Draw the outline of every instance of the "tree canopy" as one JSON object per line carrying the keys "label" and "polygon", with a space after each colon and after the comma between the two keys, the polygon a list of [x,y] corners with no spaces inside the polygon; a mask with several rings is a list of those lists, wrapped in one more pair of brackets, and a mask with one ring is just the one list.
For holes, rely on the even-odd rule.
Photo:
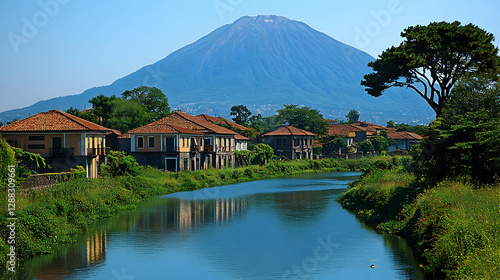
{"label": "tree canopy", "polygon": [[347,123],[350,124],[357,122],[359,120],[360,114],[359,112],[353,109],[346,114]]}
{"label": "tree canopy", "polygon": [[231,119],[238,124],[247,126],[249,122],[249,119],[252,114],[250,110],[244,105],[235,105],[231,107],[231,108],[230,116],[235,116]]}
{"label": "tree canopy", "polygon": [[376,97],[381,96],[384,91],[391,87],[404,87],[413,89],[428,103],[439,117],[445,102],[448,98],[455,83],[465,74],[470,72],[485,73],[497,79],[500,72],[500,60],[498,56],[498,48],[493,45],[494,35],[472,24],[463,25],[456,21],[452,23],[442,22],[433,22],[426,26],[419,25],[407,28],[400,34],[405,40],[397,47],[388,48],[374,61],[368,64],[374,72],[365,76],[361,84],[365,86],[368,94]]}
{"label": "tree canopy", "polygon": [[284,109],[277,110],[278,114],[278,119],[287,122],[292,126],[309,131],[315,134],[320,135],[324,134],[328,129],[328,122],[324,120],[323,115],[317,110],[306,106],[304,107],[299,107],[296,105],[291,104],[289,105],[284,105]]}
{"label": "tree canopy", "polygon": [[153,120],[157,120],[166,116],[170,113],[170,109],[167,98],[163,92],[159,88],[153,87],[141,86],[132,90],[128,90],[122,93],[122,99],[130,100],[135,101],[145,107],[148,112],[152,113]]}
{"label": "tree canopy", "polygon": [[469,176],[474,179],[484,182],[493,182],[500,174],[500,89],[496,83],[487,78],[470,76],[464,78],[458,82],[443,110],[443,117],[437,119],[432,125],[438,133],[436,137],[431,138],[423,143],[422,149],[427,152],[425,160],[420,168],[420,174],[432,180],[438,181],[445,178],[452,178]]}

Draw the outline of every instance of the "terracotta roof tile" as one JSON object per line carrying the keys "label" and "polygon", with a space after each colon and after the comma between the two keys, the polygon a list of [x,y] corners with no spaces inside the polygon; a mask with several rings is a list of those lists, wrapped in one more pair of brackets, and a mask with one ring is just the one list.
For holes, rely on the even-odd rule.
{"label": "terracotta roof tile", "polygon": [[187,128],[180,127],[178,126],[160,122],[156,121],[154,122],[146,125],[135,129],[133,129],[127,132],[129,134],[180,134],[178,133],[187,134],[202,134],[204,133]]}
{"label": "terracotta roof tile", "polygon": [[220,117],[213,117],[206,114],[201,114],[197,116],[195,117],[197,117],[212,123],[214,124],[218,124],[218,125],[222,124],[230,126],[230,127],[239,129],[243,131],[246,130],[250,129],[246,127],[238,124],[225,118],[218,116]]}
{"label": "terracotta roof tile", "polygon": [[129,133],[154,133],[151,131],[158,131],[156,133],[176,133],[173,131],[177,131],[181,133],[196,134],[211,133],[229,135],[233,135],[238,134],[230,130],[197,117],[190,115],[186,113],[176,111],[163,118],[156,121],[152,123],[142,127],[128,132]]}
{"label": "terracotta roof tile", "polygon": [[286,126],[265,134],[262,136],[271,136],[288,135],[307,136],[314,136],[316,135],[312,133],[292,126]]}
{"label": "terracotta roof tile", "polygon": [[0,132],[37,132],[60,131],[104,131],[108,132],[112,130],[88,121],[58,110],[51,110],[46,112],[42,112],[18,121],[7,125],[0,128]]}
{"label": "terracotta roof tile", "polygon": [[250,139],[242,135],[238,134],[237,134],[233,136],[235,137],[234,138],[237,140],[243,141],[247,141]]}
{"label": "terracotta roof tile", "polygon": [[417,134],[404,131],[398,131],[396,132],[388,132],[388,137],[397,140],[407,139],[410,140],[418,140],[423,139],[423,137]]}
{"label": "terracotta roof tile", "polygon": [[116,138],[118,139],[130,139],[131,137],[132,136],[128,133],[125,133],[121,134],[121,135]]}
{"label": "terracotta roof tile", "polygon": [[328,135],[333,136],[348,136],[350,132],[354,132],[365,131],[359,127],[349,124],[332,124],[334,125],[329,125],[328,130],[329,128]]}

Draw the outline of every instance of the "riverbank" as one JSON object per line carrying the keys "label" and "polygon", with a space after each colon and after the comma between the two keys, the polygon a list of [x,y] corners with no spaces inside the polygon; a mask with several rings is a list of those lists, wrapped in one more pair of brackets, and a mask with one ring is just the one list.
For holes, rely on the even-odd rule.
{"label": "riverbank", "polygon": [[[301,161],[276,162],[263,166],[257,165],[232,169],[212,169],[200,171],[187,171],[176,173],[166,173],[160,170],[148,167],[141,168],[139,176],[108,177],[97,179],[82,179],[61,183],[43,191],[31,191],[24,195],[19,190],[16,197],[16,242],[15,247],[16,259],[18,263],[28,258],[41,254],[50,254],[58,245],[73,243],[77,235],[97,220],[112,216],[119,212],[136,208],[139,203],[152,197],[180,191],[187,191],[248,181],[274,178],[304,173],[323,172],[354,171],[367,169],[374,165],[387,165],[398,159],[389,157],[381,157],[356,160],[342,160],[332,159]],[[9,234],[7,214],[2,208],[0,231],[0,269],[5,271],[10,245],[6,243],[6,238]],[[7,198],[7,194],[4,190],[0,195],[3,202]]]}
{"label": "riverbank", "polygon": [[427,275],[433,279],[500,279],[500,188],[498,184],[479,187],[468,183],[446,180],[431,188],[424,189],[417,184],[413,175],[398,169],[390,170],[375,170],[365,174],[358,180],[351,184],[351,188],[338,199],[343,207],[355,213],[359,219],[389,233],[407,237],[413,242],[425,261],[422,265]]}

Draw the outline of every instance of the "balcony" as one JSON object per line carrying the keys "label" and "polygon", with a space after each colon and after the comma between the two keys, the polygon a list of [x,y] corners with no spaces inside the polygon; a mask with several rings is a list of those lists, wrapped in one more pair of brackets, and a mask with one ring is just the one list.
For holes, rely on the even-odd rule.
{"label": "balcony", "polygon": [[50,151],[50,155],[53,156],[70,156],[74,155],[74,148],[51,148]]}
{"label": "balcony", "polygon": [[94,156],[105,155],[106,153],[106,148],[87,148],[87,156]]}

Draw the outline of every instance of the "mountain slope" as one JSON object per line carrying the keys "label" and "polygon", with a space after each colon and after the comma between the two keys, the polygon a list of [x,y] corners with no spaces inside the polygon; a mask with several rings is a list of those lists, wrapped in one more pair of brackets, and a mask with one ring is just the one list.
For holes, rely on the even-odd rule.
{"label": "mountain slope", "polygon": [[276,16],[241,17],[232,24],[222,26],[196,42],[174,52],[165,58],[116,81],[108,86],[90,89],[79,95],[63,97],[56,99],[37,103],[29,107],[0,114],[0,119],[19,118],[42,111],[57,108],[82,107],[90,98],[99,94],[118,95],[126,90],[143,85],[159,87],[168,96],[171,108],[178,108],[191,113],[203,113],[228,115],[230,106],[244,103],[253,113],[272,114],[284,104],[296,104],[310,106],[320,110],[327,118],[343,118],[349,110],[355,109],[361,112],[361,118],[374,122],[384,122],[390,119],[401,122],[410,122],[415,119],[425,123],[432,120],[433,112],[416,94],[408,90],[391,90],[385,95],[379,98],[368,96],[360,84],[364,74],[369,73],[368,62],[374,60],[370,55],[340,42],[299,22]]}

